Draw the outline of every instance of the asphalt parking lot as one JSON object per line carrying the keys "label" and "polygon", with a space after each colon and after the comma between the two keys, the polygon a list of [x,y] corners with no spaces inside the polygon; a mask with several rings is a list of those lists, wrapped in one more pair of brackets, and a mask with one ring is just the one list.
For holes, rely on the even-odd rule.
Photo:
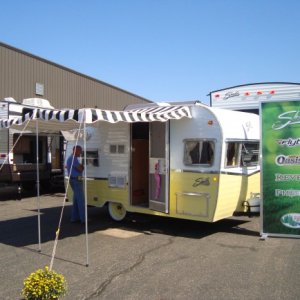
{"label": "asphalt parking lot", "polygon": [[[264,241],[260,240],[260,216],[239,216],[211,224],[135,214],[131,214],[121,223],[112,222],[104,208],[89,208],[89,233],[86,240],[84,225],[69,223],[70,203],[67,202],[64,211],[60,234],[53,267],[55,271],[64,275],[68,284],[68,293],[64,299],[244,299],[299,299],[300,291],[300,240],[289,238],[268,238]],[[31,272],[50,264],[54,241],[64,197],[63,193],[47,194],[41,195],[38,201],[36,195],[27,195],[18,201],[14,190],[0,189],[0,227],[1,299],[22,299],[20,293],[24,280]],[[41,213],[41,250],[39,253],[38,236],[37,209],[38,202]]]}

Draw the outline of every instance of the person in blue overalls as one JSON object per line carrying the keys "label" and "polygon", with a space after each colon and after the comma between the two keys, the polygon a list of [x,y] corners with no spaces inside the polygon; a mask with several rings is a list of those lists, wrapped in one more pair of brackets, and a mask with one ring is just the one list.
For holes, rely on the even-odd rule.
{"label": "person in blue overalls", "polygon": [[85,223],[85,204],[83,188],[82,174],[85,167],[79,162],[78,158],[82,152],[82,148],[78,145],[73,147],[73,153],[68,157],[66,165],[67,169],[70,180],[70,184],[73,191],[73,202],[71,218],[71,222],[78,222]]}

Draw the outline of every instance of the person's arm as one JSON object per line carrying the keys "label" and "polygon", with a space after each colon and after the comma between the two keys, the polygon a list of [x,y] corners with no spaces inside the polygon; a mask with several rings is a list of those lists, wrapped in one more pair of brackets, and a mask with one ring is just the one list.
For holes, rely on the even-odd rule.
{"label": "person's arm", "polygon": [[82,164],[78,164],[76,167],[77,171],[82,172],[84,170],[84,166]]}
{"label": "person's arm", "polygon": [[83,164],[80,164],[78,159],[79,158],[75,157],[74,162],[75,163],[74,167],[78,172],[82,172],[84,169],[84,168]]}

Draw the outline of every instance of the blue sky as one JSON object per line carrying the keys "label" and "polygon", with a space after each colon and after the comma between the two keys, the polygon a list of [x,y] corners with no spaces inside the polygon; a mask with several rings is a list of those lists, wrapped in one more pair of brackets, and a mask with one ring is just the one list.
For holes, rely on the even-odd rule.
{"label": "blue sky", "polygon": [[200,100],[208,104],[209,98],[207,94],[211,91],[242,84],[273,81],[288,82],[300,82],[300,16],[300,1],[296,0],[107,0],[43,0],[11,0],[1,2],[0,41],[116,86],[154,101],[171,101]]}

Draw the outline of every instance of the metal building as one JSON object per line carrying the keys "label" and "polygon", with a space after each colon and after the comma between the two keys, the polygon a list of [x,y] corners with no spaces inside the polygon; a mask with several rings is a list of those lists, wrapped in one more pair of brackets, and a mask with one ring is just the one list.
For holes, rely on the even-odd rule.
{"label": "metal building", "polygon": [[144,98],[101,81],[47,60],[0,42],[0,100],[10,96],[19,102],[26,98],[43,98],[49,100],[52,106],[59,109],[64,108],[98,107],[102,109],[121,110],[128,104],[143,103],[151,102]]}
{"label": "metal building", "polygon": [[[139,96],[73,70],[0,42],[0,118],[7,119],[14,115],[22,114],[24,108],[21,104],[29,104],[23,99],[32,100],[39,100],[34,103],[42,102],[44,98],[49,101],[52,107],[59,109],[95,108],[95,107],[108,110],[122,110],[128,105],[148,103],[152,101]],[[23,186],[32,187],[37,177],[36,173],[37,157],[39,161],[40,181],[49,187],[49,181],[63,173],[63,157],[64,153],[63,138],[59,132],[54,135],[39,135],[38,144],[34,134],[19,132],[13,129],[2,129],[0,133],[0,184],[17,183]],[[37,144],[39,151],[37,155]]]}

